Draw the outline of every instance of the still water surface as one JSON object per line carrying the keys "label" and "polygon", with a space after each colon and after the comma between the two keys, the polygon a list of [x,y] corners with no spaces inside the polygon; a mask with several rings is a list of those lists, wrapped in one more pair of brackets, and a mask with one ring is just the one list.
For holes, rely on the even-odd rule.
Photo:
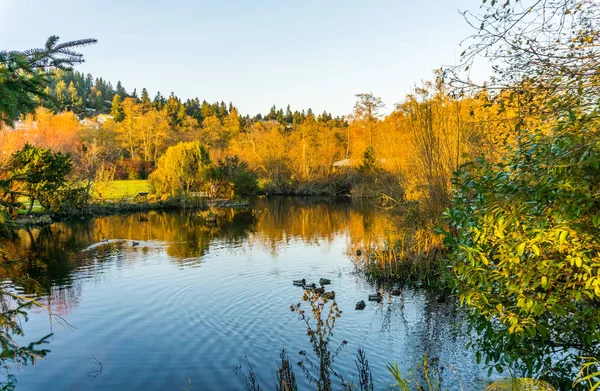
{"label": "still water surface", "polygon": [[[10,256],[28,259],[23,271],[38,280],[48,292],[45,302],[74,328],[52,327],[55,334],[47,348],[51,350],[45,360],[17,371],[17,390],[242,390],[245,378],[235,374],[233,367],[250,362],[264,388],[272,390],[279,351],[285,347],[293,364],[300,360],[299,350],[311,351],[305,326],[289,308],[302,299],[302,289],[292,285],[292,280],[303,278],[313,282],[322,277],[331,279],[337,302],[343,312],[334,329],[334,348],[343,340],[349,341],[336,360],[335,367],[347,380],[356,380],[355,353],[359,347],[365,348],[377,389],[386,389],[392,381],[385,364],[395,361],[404,372],[419,363],[425,351],[444,367],[445,386],[454,390],[459,376],[464,389],[481,389],[482,371],[475,364],[474,353],[464,350],[465,340],[453,334],[453,323],[460,322],[450,303],[438,303],[435,296],[424,291],[406,288],[400,297],[388,297],[380,304],[369,302],[365,311],[355,311],[355,304],[377,289],[354,271],[355,249],[383,238],[394,227],[386,212],[371,206],[340,202],[282,198],[256,201],[246,210],[229,210],[226,221],[219,227],[209,226],[190,211],[152,212],[104,217],[83,221],[59,223],[43,230],[19,231],[4,243]],[[36,310],[24,325],[25,335],[19,342],[30,342],[49,333],[48,315]],[[296,374],[300,390],[313,389],[297,367]]]}

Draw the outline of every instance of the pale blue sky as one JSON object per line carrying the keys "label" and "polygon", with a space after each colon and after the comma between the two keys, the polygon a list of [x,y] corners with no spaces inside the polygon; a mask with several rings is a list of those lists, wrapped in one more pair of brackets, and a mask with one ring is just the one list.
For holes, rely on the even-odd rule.
{"label": "pale blue sky", "polygon": [[226,1],[172,0],[168,1],[146,0],[0,0],[0,49],[23,49],[41,46],[49,35],[58,35],[64,40],[91,37],[99,39],[98,44],[84,50],[87,62],[76,69],[116,83],[119,79],[128,90],[147,88],[152,98],[159,89],[164,96],[173,91],[183,99],[198,96],[201,100],[234,102],[243,114],[266,113],[273,104],[284,108],[289,103],[293,109],[312,108],[317,113],[327,110],[338,116],[351,113],[356,93],[370,92],[382,97],[390,111],[414,85],[431,78],[432,70],[441,66],[456,63],[462,50],[458,45],[471,31],[457,11],[466,9],[477,10],[481,0],[377,0],[373,1],[335,0]]}

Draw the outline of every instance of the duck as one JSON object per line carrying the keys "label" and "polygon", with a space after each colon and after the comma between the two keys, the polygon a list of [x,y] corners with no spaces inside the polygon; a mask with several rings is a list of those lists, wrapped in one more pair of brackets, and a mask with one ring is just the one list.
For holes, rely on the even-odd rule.
{"label": "duck", "polygon": [[321,286],[331,284],[331,280],[330,279],[320,278],[319,281],[319,283]]}
{"label": "duck", "polygon": [[401,289],[395,288],[396,289],[393,289],[389,292],[394,296],[400,296],[402,292]]}
{"label": "duck", "polygon": [[361,310],[365,309],[366,305],[365,301],[363,300],[362,300],[358,302],[355,307],[356,310]]}
{"label": "duck", "polygon": [[316,284],[314,283],[304,283],[303,288],[305,289],[309,289],[311,290],[316,288]]}
{"label": "duck", "polygon": [[359,249],[357,251],[356,249],[356,254],[359,258],[362,254],[362,251]]}
{"label": "duck", "polygon": [[326,293],[325,292],[325,288],[323,287],[320,287],[313,289],[313,292],[320,294]]}
{"label": "duck", "polygon": [[132,241],[131,245],[134,247],[139,245],[139,242],[137,241]]}
{"label": "duck", "polygon": [[382,299],[382,297],[381,292],[377,292],[376,294],[370,294],[368,298],[369,301],[381,301]]}
{"label": "duck", "polygon": [[306,284],[306,279],[302,279],[300,280],[293,280],[293,285],[298,286],[302,286]]}
{"label": "duck", "polygon": [[108,239],[106,238],[102,238],[101,241],[103,243],[107,243],[108,241]]}
{"label": "duck", "polygon": [[327,292],[322,295],[322,298],[326,300],[333,300],[335,297],[335,292],[333,291],[329,291],[331,292]]}

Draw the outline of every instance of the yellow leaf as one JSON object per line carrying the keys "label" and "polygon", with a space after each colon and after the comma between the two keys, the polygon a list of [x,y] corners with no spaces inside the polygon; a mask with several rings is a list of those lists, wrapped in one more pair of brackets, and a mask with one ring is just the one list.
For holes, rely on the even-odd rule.
{"label": "yellow leaf", "polygon": [[566,239],[568,232],[566,231],[561,231],[560,235],[559,236],[559,244],[562,245],[563,245]]}
{"label": "yellow leaf", "polygon": [[525,247],[525,243],[523,242],[518,245],[516,251],[518,256],[522,256],[524,252]]}

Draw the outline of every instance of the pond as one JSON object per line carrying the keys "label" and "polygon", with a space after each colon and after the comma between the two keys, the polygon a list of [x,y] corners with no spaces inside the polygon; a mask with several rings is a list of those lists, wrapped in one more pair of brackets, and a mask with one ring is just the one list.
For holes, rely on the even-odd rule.
{"label": "pond", "polygon": [[[294,279],[331,279],[337,302],[343,312],[335,325],[332,349],[347,340],[333,366],[347,381],[357,381],[356,352],[360,346],[365,350],[377,389],[385,389],[393,380],[385,365],[395,360],[404,373],[422,361],[423,353],[443,367],[444,386],[450,389],[481,389],[485,375],[475,363],[475,353],[464,349],[465,340],[453,332],[455,322],[461,322],[450,302],[439,303],[436,294],[413,288],[404,288],[400,296],[386,295],[382,303],[368,302],[364,311],[355,311],[355,304],[377,290],[354,267],[356,250],[381,239],[394,228],[388,212],[366,204],[303,198],[258,199],[245,209],[229,209],[221,225],[209,225],[192,211],[156,211],[57,223],[45,229],[20,230],[2,242],[9,257],[25,259],[19,271],[37,280],[47,292],[43,301],[72,327],[51,326],[45,311],[33,310],[18,341],[25,344],[54,331],[47,348],[51,351],[45,359],[15,371],[18,390],[243,390],[246,378],[233,370],[241,364],[246,372],[249,362],[264,389],[272,389],[280,351],[285,348],[294,366],[300,359],[299,350],[311,351],[306,326],[289,307],[301,301],[303,289],[292,284]],[[300,390],[313,389],[299,367],[294,367]]]}

